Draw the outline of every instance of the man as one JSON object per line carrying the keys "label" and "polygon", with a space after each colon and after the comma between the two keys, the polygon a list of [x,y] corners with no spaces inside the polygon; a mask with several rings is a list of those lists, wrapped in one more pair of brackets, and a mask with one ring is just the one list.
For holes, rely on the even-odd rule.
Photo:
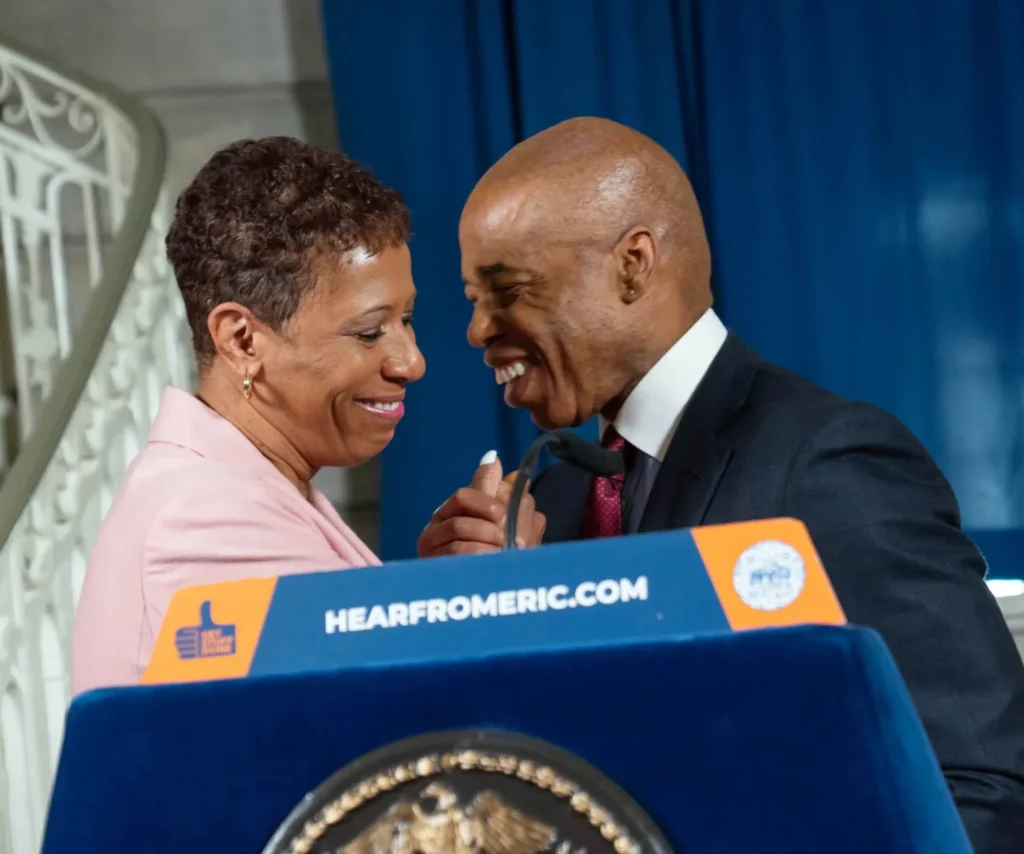
{"label": "man", "polygon": [[[545,542],[786,516],[805,521],[850,621],[873,627],[885,637],[915,700],[978,854],[1024,852],[1024,669],[995,601],[984,584],[985,562],[960,530],[957,503],[946,480],[914,437],[892,417],[870,406],[840,399],[765,361],[726,330],[711,308],[710,257],[700,211],[687,179],[673,158],[649,138],[609,121],[579,118],[556,126],[518,145],[485,175],[466,204],[460,228],[466,294],[474,306],[468,339],[483,350],[509,405],[526,409],[544,429],[580,424],[599,413],[604,445],[622,450],[628,460],[624,484],[617,485],[559,463],[542,474],[532,488],[537,508],[546,518]],[[420,540],[422,553],[485,551],[499,543],[503,496],[494,467],[484,465],[473,484],[441,506]]]}

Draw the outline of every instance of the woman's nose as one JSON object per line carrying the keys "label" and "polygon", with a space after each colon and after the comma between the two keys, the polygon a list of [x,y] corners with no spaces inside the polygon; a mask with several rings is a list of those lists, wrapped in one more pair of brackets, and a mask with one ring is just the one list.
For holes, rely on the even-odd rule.
{"label": "woman's nose", "polygon": [[425,360],[415,341],[410,339],[400,352],[395,353],[384,362],[383,369],[384,375],[389,379],[400,380],[406,382],[414,382],[422,378],[425,372]]}

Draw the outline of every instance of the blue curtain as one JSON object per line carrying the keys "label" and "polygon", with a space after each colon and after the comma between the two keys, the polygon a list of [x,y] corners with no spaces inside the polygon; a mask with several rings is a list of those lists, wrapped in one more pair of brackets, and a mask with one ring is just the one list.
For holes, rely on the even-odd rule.
{"label": "blue curtain", "polygon": [[527,419],[504,408],[488,371],[464,341],[469,312],[461,294],[456,229],[460,207],[478,176],[514,142],[568,116],[591,114],[622,120],[661,141],[689,171],[704,207],[712,240],[718,305],[730,325],[770,358],[842,394],[878,403],[905,421],[937,457],[957,491],[968,526],[1001,529],[1024,526],[1024,304],[1020,261],[1024,240],[1024,139],[1024,5],[1017,0],[706,0],[432,0],[324,0],[325,27],[342,145],[406,194],[415,218],[414,266],[421,295],[417,327],[428,364],[427,378],[410,393],[409,414],[383,461],[382,535],[384,558],[411,555],[419,531],[436,505],[470,475],[480,454],[494,446],[512,464],[535,432]]}
{"label": "blue curtain", "polygon": [[1024,198],[1024,5],[1018,0],[872,0],[826,3],[815,0],[720,0],[703,4],[703,83],[718,274],[726,317],[761,352],[841,394],[871,401],[901,417],[928,446],[954,484],[969,528],[1004,528],[1024,525]]}

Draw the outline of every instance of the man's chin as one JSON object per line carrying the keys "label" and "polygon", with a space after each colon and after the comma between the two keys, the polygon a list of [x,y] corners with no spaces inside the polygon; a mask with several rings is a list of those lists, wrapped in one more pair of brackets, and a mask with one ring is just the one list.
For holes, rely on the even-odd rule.
{"label": "man's chin", "polygon": [[[528,393],[531,389],[518,390],[520,394],[513,394],[507,388],[504,397],[505,402],[510,408],[527,411],[535,425],[544,430],[550,430],[568,427],[577,427],[587,419],[580,419],[575,409],[556,404],[547,399],[531,399]],[[523,391],[527,391],[527,395],[522,395]]]}
{"label": "man's chin", "polygon": [[520,407],[527,410],[534,424],[543,430],[549,430],[579,426],[582,421],[563,412],[552,411],[544,405]]}

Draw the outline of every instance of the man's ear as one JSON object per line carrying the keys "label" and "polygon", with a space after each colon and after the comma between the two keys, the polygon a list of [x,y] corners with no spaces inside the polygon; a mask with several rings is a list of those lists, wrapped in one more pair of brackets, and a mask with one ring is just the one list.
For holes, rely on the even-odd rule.
{"label": "man's ear", "polygon": [[650,227],[640,225],[632,228],[622,237],[616,246],[615,252],[622,300],[631,304],[646,292],[658,259],[658,250],[656,241]]}
{"label": "man's ear", "polygon": [[249,309],[236,302],[218,304],[208,315],[207,327],[217,353],[228,367],[240,377],[247,375],[252,379],[257,375],[261,366],[263,354],[259,352],[258,342],[262,335],[262,325],[255,318]]}

